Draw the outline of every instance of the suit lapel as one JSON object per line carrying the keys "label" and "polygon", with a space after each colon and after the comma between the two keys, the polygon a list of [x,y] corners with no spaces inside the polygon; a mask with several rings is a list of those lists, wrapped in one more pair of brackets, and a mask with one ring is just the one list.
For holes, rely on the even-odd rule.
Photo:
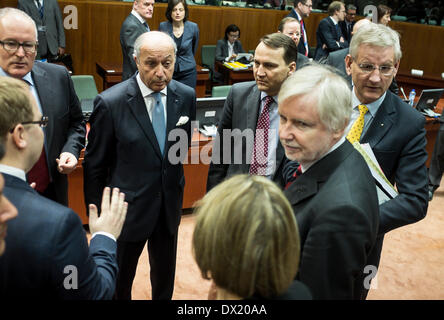
{"label": "suit lapel", "polygon": [[384,100],[380,106],[370,126],[362,138],[360,143],[369,143],[371,147],[374,147],[388,132],[396,120],[396,108],[395,110],[393,99],[390,92],[387,92]]}
{"label": "suit lapel", "polygon": [[162,157],[158,143],[152,124],[147,111],[145,102],[143,97],[138,86],[137,81],[134,75],[129,81],[127,94],[128,100],[128,106],[137,122],[152,145],[155,150],[157,155],[161,158]]}
{"label": "suit lapel", "polygon": [[31,73],[38,96],[43,115],[49,117],[49,125],[43,128],[45,135],[44,143],[45,145],[45,150],[48,150],[48,141],[53,135],[53,129],[55,126],[56,119],[54,119],[54,115],[52,107],[53,105],[52,100],[57,94],[50,85],[46,85],[52,82],[45,70],[39,67],[39,62],[34,62],[34,65],[32,69]]}
{"label": "suit lapel", "polygon": [[[245,128],[252,128],[255,137],[255,132],[259,115],[260,106],[261,102],[260,97],[260,92],[258,89],[256,84],[254,83],[252,90],[250,90],[250,93],[247,98],[246,104],[246,120],[247,122]],[[250,165],[253,152],[253,146],[251,146],[251,150],[246,150],[246,163],[244,164],[248,170]]]}
{"label": "suit lapel", "polygon": [[168,140],[168,133],[172,131],[176,126],[181,114],[181,111],[179,107],[180,98],[176,92],[176,85],[174,81],[175,80],[171,80],[167,88],[167,106],[166,110],[167,112],[167,116],[166,137],[165,156],[169,148],[170,143]]}

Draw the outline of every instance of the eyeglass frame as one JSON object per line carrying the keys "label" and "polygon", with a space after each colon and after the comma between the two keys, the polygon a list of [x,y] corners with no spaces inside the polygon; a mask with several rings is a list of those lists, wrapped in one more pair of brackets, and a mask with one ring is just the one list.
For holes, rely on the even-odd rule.
{"label": "eyeglass frame", "polygon": [[[394,66],[390,66],[390,73],[388,74],[383,73],[382,69],[380,68],[387,67],[389,66],[384,65],[376,67],[374,64],[368,63],[362,63],[358,64],[352,57],[352,64],[354,61],[359,68],[362,72],[369,75],[373,73],[377,68],[379,72],[379,74],[384,76],[387,77],[392,76],[396,67]],[[365,65],[372,66],[372,70],[365,70],[363,69],[363,65]]]}
{"label": "eyeglass frame", "polygon": [[[9,40],[4,41],[0,40],[0,43],[5,51],[12,53],[14,53],[18,51],[20,47],[22,47],[25,53],[36,53],[37,51],[38,46],[38,42],[19,42],[15,40]],[[11,42],[15,43],[17,46],[17,48],[11,50],[6,48],[5,45],[6,45],[8,41]],[[25,48],[25,44],[33,44],[34,49],[32,50],[34,51],[30,51],[26,49]]]}
{"label": "eyeglass frame", "polygon": [[38,124],[40,128],[45,128],[47,125],[49,121],[49,117],[47,116],[42,116],[40,120],[30,121],[26,121],[19,123],[15,124],[10,130],[10,133],[13,133],[14,130],[17,125],[20,124],[24,125],[29,124]]}
{"label": "eyeglass frame", "polygon": [[300,2],[301,4],[309,8],[313,8],[313,5],[307,5],[306,3]]}

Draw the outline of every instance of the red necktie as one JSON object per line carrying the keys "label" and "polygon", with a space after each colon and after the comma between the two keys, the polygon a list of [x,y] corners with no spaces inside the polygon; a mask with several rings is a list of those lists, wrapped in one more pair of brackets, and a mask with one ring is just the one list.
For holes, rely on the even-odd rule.
{"label": "red necktie", "polygon": [[301,28],[301,34],[305,50],[305,56],[308,56],[307,44],[308,44],[305,38],[305,29],[303,19],[300,20]]}
{"label": "red necktie", "polygon": [[42,152],[38,161],[34,165],[30,171],[28,172],[27,177],[29,183],[35,182],[36,184],[35,190],[39,192],[45,191],[48,186],[50,182],[46,156],[44,148],[43,148]]}
{"label": "red necktie", "polygon": [[251,163],[249,173],[253,175],[259,175],[263,176],[266,175],[267,168],[268,164],[268,144],[269,138],[270,120],[270,116],[269,112],[271,103],[273,102],[273,98],[270,96],[266,96],[265,100],[264,107],[259,117],[257,124],[255,136],[253,154]]}
{"label": "red necktie", "polygon": [[291,184],[301,175],[302,175],[302,172],[301,165],[299,165],[296,171],[293,173],[292,178],[290,181],[288,181],[285,187],[285,189],[288,189]]}

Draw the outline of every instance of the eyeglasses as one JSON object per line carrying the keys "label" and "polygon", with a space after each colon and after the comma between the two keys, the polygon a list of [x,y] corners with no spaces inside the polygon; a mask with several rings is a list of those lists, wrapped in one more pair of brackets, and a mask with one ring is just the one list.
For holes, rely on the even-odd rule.
{"label": "eyeglasses", "polygon": [[377,67],[372,64],[362,63],[364,64],[357,64],[360,69],[365,73],[367,74],[371,74],[375,69],[378,69],[380,73],[381,74],[385,76],[391,76],[393,73],[395,67],[393,66],[386,66],[388,65],[379,66]]}
{"label": "eyeglasses", "polygon": [[24,48],[22,49],[27,53],[35,53],[37,48],[38,44],[37,42],[23,42],[21,43],[14,40],[7,40],[5,41],[0,41],[0,43],[6,51],[14,53],[18,50],[20,46]]}
{"label": "eyeglasses", "polygon": [[238,39],[239,37],[239,35],[237,34],[232,35],[234,34],[229,34],[227,35],[231,38]]}
{"label": "eyeglasses", "polygon": [[[48,123],[49,119],[47,116],[42,116],[41,120],[31,121],[29,121],[21,122],[22,125],[31,124],[37,124],[42,128],[46,127]],[[10,128],[10,133],[12,133],[17,125],[17,123],[11,130]]]}
{"label": "eyeglasses", "polygon": [[301,2],[301,4],[309,8],[310,8],[314,7],[312,5],[308,5],[304,3]]}

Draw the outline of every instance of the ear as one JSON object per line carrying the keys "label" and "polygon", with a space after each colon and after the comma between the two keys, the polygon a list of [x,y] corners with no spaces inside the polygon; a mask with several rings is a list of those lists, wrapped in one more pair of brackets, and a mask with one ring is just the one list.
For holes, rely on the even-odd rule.
{"label": "ear", "polygon": [[27,144],[26,136],[27,134],[23,125],[22,124],[18,124],[13,130],[13,132],[11,134],[11,138],[12,142],[18,149],[22,149],[26,148],[28,143]]}
{"label": "ear", "polygon": [[139,63],[137,58],[134,54],[133,57],[137,67],[139,67]]}
{"label": "ear", "polygon": [[296,71],[296,62],[294,61],[289,64],[289,69],[288,76],[289,76],[294,72]]}
{"label": "ear", "polygon": [[350,54],[348,54],[345,58],[345,68],[348,75],[351,75],[352,72],[351,71],[352,58]]}
{"label": "ear", "polygon": [[397,71],[399,70],[400,62],[399,60],[394,66],[394,72],[393,77],[396,77]]}

